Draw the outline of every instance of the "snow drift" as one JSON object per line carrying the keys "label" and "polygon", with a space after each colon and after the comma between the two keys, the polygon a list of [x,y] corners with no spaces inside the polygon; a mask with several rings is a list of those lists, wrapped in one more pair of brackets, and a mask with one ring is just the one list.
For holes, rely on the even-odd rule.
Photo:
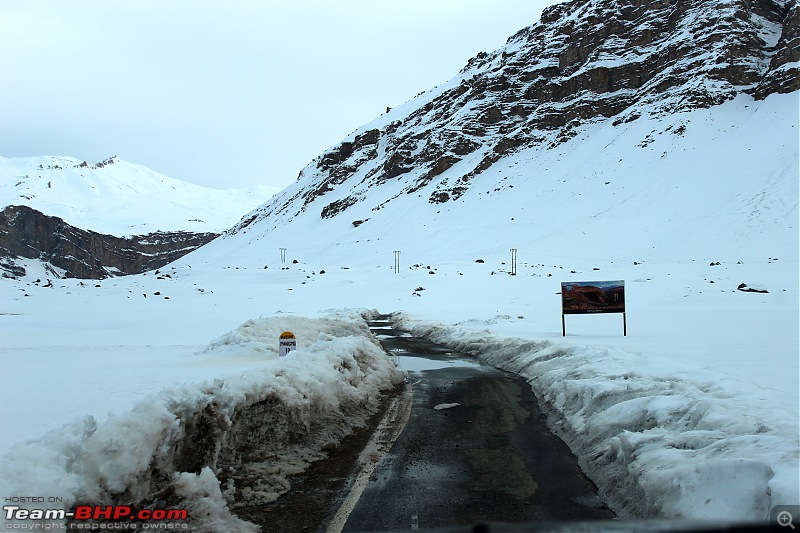
{"label": "snow drift", "polygon": [[690,370],[666,359],[627,353],[618,349],[605,349],[495,336],[475,327],[476,323],[449,326],[428,322],[418,322],[401,315],[398,324],[418,335],[477,356],[498,367],[524,376],[532,386],[552,430],[570,446],[587,475],[598,485],[602,499],[622,517],[646,517],[767,521],[771,507],[798,501],[798,438],[795,419],[788,413],[775,412],[774,405],[754,406],[752,401],[739,401],[737,393],[752,400],[752,384],[696,368]]}
{"label": "snow drift", "polygon": [[[234,498],[251,502],[270,502],[289,489],[288,474],[303,471],[309,462],[324,457],[323,447],[338,442],[377,410],[382,391],[393,388],[403,376],[373,338],[362,321],[293,319],[306,338],[315,333],[316,340],[279,359],[276,354],[266,354],[263,371],[170,388],[143,400],[128,413],[112,415],[102,424],[90,416],[45,435],[42,439],[14,446],[7,452],[0,467],[2,495],[31,494],[62,498],[66,507],[83,503],[187,508],[192,531],[253,531],[257,528],[236,518],[227,508]],[[285,323],[271,318],[250,321],[226,338],[243,347],[265,332]],[[255,470],[260,475],[247,477]],[[215,350],[219,340],[208,349]]]}

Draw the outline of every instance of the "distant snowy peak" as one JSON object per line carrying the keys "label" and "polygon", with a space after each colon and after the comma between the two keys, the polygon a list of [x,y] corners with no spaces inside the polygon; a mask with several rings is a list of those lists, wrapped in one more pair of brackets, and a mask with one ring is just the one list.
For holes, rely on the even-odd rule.
{"label": "distant snowy peak", "polygon": [[247,212],[267,200],[275,191],[266,187],[246,190],[219,190],[206,188],[167,177],[142,166],[126,162],[114,156],[93,164],[70,157],[45,156],[20,158],[0,158],[0,207],[23,205],[62,219],[71,225],[83,229],[117,236],[142,235],[157,231],[221,232],[233,225]]}
{"label": "distant snowy peak", "polygon": [[331,219],[365,201],[374,204],[376,189],[395,191],[371,208],[374,212],[406,195],[420,196],[433,205],[459,200],[485,172],[502,159],[529,148],[554,148],[579,135],[588,125],[608,121],[619,127],[645,117],[672,117],[692,110],[709,108],[746,94],[761,101],[771,94],[793,92],[800,88],[798,69],[800,58],[800,10],[796,1],[701,0],[641,2],[576,0],[546,8],[539,22],[516,33],[498,51],[476,55],[455,78],[386,113],[316,158],[301,173],[298,182],[241,222],[233,231],[239,231],[264,218],[274,229],[310,209],[323,219]]}
{"label": "distant snowy peak", "polygon": [[267,188],[227,191],[204,188],[167,177],[143,166],[128,163],[114,156],[93,164],[75,158],[47,156],[23,158],[0,158],[0,276],[22,280],[43,271],[45,277],[72,277],[98,279],[156,269],[207,243],[239,220],[247,212],[268,199],[274,191]]}

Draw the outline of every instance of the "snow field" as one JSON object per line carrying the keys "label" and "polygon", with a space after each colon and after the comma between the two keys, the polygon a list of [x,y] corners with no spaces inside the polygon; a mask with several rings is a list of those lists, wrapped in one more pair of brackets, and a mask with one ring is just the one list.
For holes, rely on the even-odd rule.
{"label": "snow field", "polygon": [[[316,348],[334,345],[319,332],[340,335],[336,350],[353,351],[354,345],[379,350],[361,337],[368,335],[360,313],[346,308],[403,309],[403,324],[460,350],[479,354],[491,363],[527,376],[547,411],[554,429],[570,445],[612,506],[624,516],[738,517],[760,521],[771,506],[797,501],[798,452],[797,263],[790,258],[740,262],[723,256],[718,266],[704,259],[639,264],[519,254],[518,276],[509,276],[506,254],[483,255],[485,262],[445,262],[426,255],[394,274],[389,253],[384,262],[344,269],[338,264],[291,264],[288,269],[232,268],[180,265],[168,268],[169,280],[146,274],[82,285],[76,280],[60,280],[51,289],[17,282],[0,286],[8,315],[3,315],[3,447],[8,451],[0,478],[14,480],[1,494],[93,494],[107,498],[111,487],[125,491],[142,485],[143,456],[159,453],[157,443],[176,438],[174,407],[195,413],[213,397],[221,397],[227,418],[238,400],[258,414],[257,399],[284,382],[276,373],[291,359],[276,360],[278,334],[288,329],[297,335],[303,375],[333,370]],[[560,335],[560,280],[626,279],[628,336],[623,338],[621,315],[567,316],[567,337]],[[273,485],[234,487],[238,495],[267,500],[286,488],[275,470],[292,471],[295,460],[274,455]],[[139,436],[112,453],[113,432],[138,432]],[[63,475],[72,456],[95,466]],[[769,293],[745,293],[735,289],[740,283],[767,288]],[[199,486],[221,473],[213,471],[196,478]],[[314,418],[337,431],[342,421]],[[288,453],[314,456],[314,445]],[[433,271],[412,265],[428,261]]]}

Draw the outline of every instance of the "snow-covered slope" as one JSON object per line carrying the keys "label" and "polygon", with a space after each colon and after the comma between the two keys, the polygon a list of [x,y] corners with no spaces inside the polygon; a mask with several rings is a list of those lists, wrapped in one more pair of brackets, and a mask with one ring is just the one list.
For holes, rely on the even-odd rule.
{"label": "snow-covered slope", "polygon": [[[676,168],[673,159],[691,144],[687,166],[703,159],[706,180],[724,174],[728,156],[746,158],[735,145],[728,147],[722,135],[741,135],[741,142],[761,141],[760,129],[767,123],[750,124],[747,110],[757,110],[743,100],[717,119],[734,123],[743,130],[723,130],[712,124],[682,122],[687,113],[753,95],[758,102],[772,94],[789,94],[797,90],[800,41],[797,36],[800,14],[797,4],[732,2],[710,0],[674,3],[589,2],[578,0],[546,9],[540,23],[516,33],[500,51],[476,56],[458,76],[353,132],[346,140],[319,156],[301,172],[300,180],[239,225],[240,229],[262,219],[261,232],[282,226],[301,213],[375,225],[392,203],[419,198],[444,211],[470,190],[474,199],[486,200],[509,185],[535,190],[558,170],[555,160],[580,159],[584,168],[567,183],[567,189],[585,188],[584,196],[594,196],[590,178],[603,173],[603,185],[613,174],[638,172],[656,182],[696,173],[692,167]],[[500,170],[511,161],[528,161],[523,175]],[[623,193],[611,187],[592,200],[603,207],[605,192]],[[597,140],[596,144],[580,142],[564,145],[575,138]],[[794,117],[790,100],[780,112]],[[785,131],[774,134],[794,140],[797,136]],[[716,145],[718,151],[705,155],[703,151]]]}
{"label": "snow-covered slope", "polygon": [[[319,217],[319,210],[330,201],[347,197],[362,187],[362,171],[321,198],[314,199],[298,214],[279,212],[285,198],[301,198],[306,185],[299,181],[278,195],[274,201],[244,219],[259,221],[239,226],[185,261],[256,267],[280,247],[288,247],[293,258],[325,265],[337,264],[358,265],[392,262],[392,251],[402,251],[404,264],[445,262],[472,259],[514,248],[536,263],[550,263],[549,258],[592,258],[628,262],[649,260],[676,261],[764,260],[771,257],[797,259],[798,205],[798,96],[793,93],[772,95],[759,102],[746,94],[720,105],[615,125],[611,119],[579,127],[571,139],[553,146],[545,144],[515,151],[484,170],[456,200],[441,204],[428,202],[425,190],[412,195],[403,190],[409,181],[391,181],[369,188],[363,199],[331,219]],[[442,175],[455,182],[472,161],[468,159]]]}
{"label": "snow-covered slope", "polygon": [[93,164],[68,157],[46,157],[0,158],[0,207],[12,205],[26,205],[50,216],[59,217],[71,225],[83,229],[116,236],[142,235],[157,231],[184,231],[218,233],[232,226],[249,210],[261,204],[277,191],[265,186],[242,190],[214,190],[170,178],[142,166],[126,162],[115,157]]}

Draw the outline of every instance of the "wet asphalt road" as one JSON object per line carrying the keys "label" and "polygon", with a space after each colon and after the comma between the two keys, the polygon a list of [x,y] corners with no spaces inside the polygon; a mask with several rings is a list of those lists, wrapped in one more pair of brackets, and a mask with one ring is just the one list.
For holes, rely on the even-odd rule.
{"label": "wet asphalt road", "polygon": [[529,385],[520,377],[478,363],[476,359],[451,353],[445,348],[391,329],[388,322],[379,320],[369,323],[387,351],[400,357],[403,364],[419,368],[440,366],[435,369],[408,371],[413,390],[413,405],[408,423],[373,475],[344,526],[346,532],[425,529],[447,526],[487,523],[533,523],[543,521],[607,520],[615,517],[598,498],[596,486],[585,477],[567,446],[548,430]]}

